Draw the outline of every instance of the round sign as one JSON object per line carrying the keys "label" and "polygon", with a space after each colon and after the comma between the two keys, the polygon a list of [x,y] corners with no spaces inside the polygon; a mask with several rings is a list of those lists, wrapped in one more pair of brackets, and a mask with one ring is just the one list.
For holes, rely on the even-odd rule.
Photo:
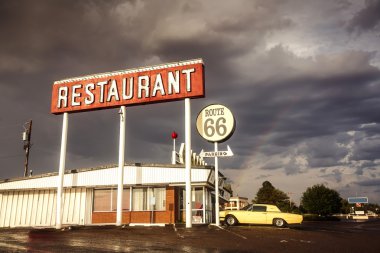
{"label": "round sign", "polygon": [[226,107],[222,105],[218,104],[213,104],[206,107],[198,114],[196,124],[198,132],[202,137],[208,141],[213,142],[221,142],[225,141],[231,137],[235,129],[235,120],[230,110]]}

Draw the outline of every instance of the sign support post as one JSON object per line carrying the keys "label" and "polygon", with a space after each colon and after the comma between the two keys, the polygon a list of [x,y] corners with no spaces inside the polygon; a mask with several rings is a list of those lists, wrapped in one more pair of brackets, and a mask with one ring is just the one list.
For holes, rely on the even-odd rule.
{"label": "sign support post", "polygon": [[121,227],[122,223],[122,208],[123,202],[122,204],[123,196],[123,187],[125,156],[125,140],[126,118],[126,108],[125,106],[121,106],[119,113],[120,117],[120,125],[119,146],[119,160],[118,177],[119,181],[118,182],[117,203],[117,214],[116,225]]}
{"label": "sign support post", "polygon": [[232,156],[233,154],[229,147],[227,151],[218,151],[218,142],[223,142],[230,138],[234,132],[235,128],[235,120],[231,111],[226,107],[222,105],[218,104],[212,104],[202,109],[198,115],[196,124],[198,132],[203,138],[210,142],[214,142],[214,152],[205,152],[202,150],[199,157],[215,157],[215,184],[214,182],[215,190],[215,220],[216,226],[220,226],[219,213],[219,175],[218,156],[223,157]]}
{"label": "sign support post", "polygon": [[192,226],[192,216],[191,193],[191,114],[190,99],[186,97],[185,102],[185,187],[186,199],[185,197],[186,205],[186,228],[191,228]]}
{"label": "sign support post", "polygon": [[64,180],[65,164],[66,156],[67,142],[68,120],[68,114],[66,111],[63,115],[62,134],[60,155],[59,172],[57,192],[57,196],[56,215],[56,229],[61,229],[62,227],[62,213],[61,215],[62,207],[62,200],[63,186]]}
{"label": "sign support post", "polygon": [[[218,226],[220,225],[219,216],[219,175],[218,160],[218,156],[215,156],[215,193],[215,210],[216,225]],[[214,143],[215,149],[215,153],[219,152],[218,151],[218,142],[216,142]]]}

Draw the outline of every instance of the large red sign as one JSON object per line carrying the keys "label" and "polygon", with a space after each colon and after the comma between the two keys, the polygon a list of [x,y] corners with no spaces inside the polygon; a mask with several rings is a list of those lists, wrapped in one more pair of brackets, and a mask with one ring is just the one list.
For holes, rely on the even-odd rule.
{"label": "large red sign", "polygon": [[204,84],[204,65],[201,59],[185,61],[160,65],[98,74],[56,81],[53,86],[51,110],[52,114],[58,114],[66,112],[77,112],[89,110],[94,110],[117,107],[124,105],[134,105],[177,100],[185,98],[195,98],[204,97],[205,93]]}

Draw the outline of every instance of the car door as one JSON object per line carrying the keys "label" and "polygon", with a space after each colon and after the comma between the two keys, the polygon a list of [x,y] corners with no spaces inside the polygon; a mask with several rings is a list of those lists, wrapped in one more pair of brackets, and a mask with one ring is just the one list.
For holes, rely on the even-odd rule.
{"label": "car door", "polygon": [[252,208],[248,215],[247,219],[247,223],[256,224],[266,224],[267,216],[267,210],[266,206],[252,206]]}

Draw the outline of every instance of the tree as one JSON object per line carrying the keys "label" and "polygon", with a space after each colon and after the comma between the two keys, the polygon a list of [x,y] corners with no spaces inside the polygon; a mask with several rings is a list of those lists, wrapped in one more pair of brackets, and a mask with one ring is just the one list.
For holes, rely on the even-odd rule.
{"label": "tree", "polygon": [[349,214],[351,209],[351,207],[347,200],[345,199],[341,199],[341,205],[342,203],[341,209],[341,213],[344,214]]}
{"label": "tree", "polygon": [[342,199],[337,191],[330,189],[325,186],[321,184],[318,184],[308,188],[303,194],[301,201],[302,206],[307,212],[325,216],[340,212],[342,205]]}
{"label": "tree", "polygon": [[282,191],[276,188],[268,181],[264,181],[261,188],[259,189],[257,193],[254,201],[255,203],[266,204],[272,204],[277,206],[283,211],[289,211],[290,207],[289,201],[289,197]]}

